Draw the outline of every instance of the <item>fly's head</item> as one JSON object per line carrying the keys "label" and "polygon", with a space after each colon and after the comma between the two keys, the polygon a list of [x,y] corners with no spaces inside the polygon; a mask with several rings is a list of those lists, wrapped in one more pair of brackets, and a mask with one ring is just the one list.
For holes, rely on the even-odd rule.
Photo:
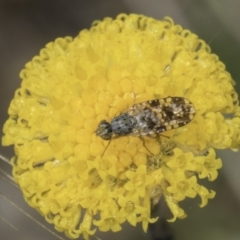
{"label": "fly's head", "polygon": [[95,130],[96,135],[101,137],[102,139],[106,140],[110,140],[112,137],[112,127],[110,123],[105,120],[104,120],[100,121],[100,122],[96,131]]}

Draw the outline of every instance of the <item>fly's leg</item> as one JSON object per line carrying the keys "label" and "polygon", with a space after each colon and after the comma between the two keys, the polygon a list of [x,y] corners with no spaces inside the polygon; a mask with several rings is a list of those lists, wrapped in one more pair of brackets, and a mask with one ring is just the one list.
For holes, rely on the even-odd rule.
{"label": "fly's leg", "polygon": [[101,156],[102,157],[103,157],[108,148],[110,144],[113,139],[117,139],[119,137],[117,136],[113,136],[109,141]]}
{"label": "fly's leg", "polygon": [[108,143],[101,156],[102,157],[103,157],[109,146],[112,140],[111,138]]}
{"label": "fly's leg", "polygon": [[[164,135],[160,134],[157,134],[156,138],[160,146],[160,147],[162,154],[170,156],[173,155],[173,150],[177,145],[173,142],[171,141],[169,136]],[[163,137],[167,139],[166,141],[162,141],[161,138],[162,137]]]}
{"label": "fly's leg", "polygon": [[[164,137],[165,137],[169,139],[171,137],[163,135],[157,133],[157,134],[153,136],[154,135],[146,135],[146,136],[151,138],[156,139],[156,140],[159,144],[160,146],[162,145],[161,136]],[[145,141],[143,137],[141,136],[139,136],[139,137],[143,143],[143,145],[147,150],[150,154],[154,156],[154,155],[147,147],[145,143]],[[161,150],[160,151],[161,153]]]}
{"label": "fly's leg", "polygon": [[145,141],[143,137],[141,136],[139,137],[143,143],[143,145],[146,149],[151,155],[154,155],[147,147],[145,143]]}

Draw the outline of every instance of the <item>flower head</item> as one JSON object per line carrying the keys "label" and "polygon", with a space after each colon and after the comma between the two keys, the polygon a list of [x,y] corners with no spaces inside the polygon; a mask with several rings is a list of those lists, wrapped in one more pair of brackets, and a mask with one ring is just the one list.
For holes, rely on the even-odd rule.
{"label": "flower head", "polygon": [[[209,46],[194,34],[173,23],[170,18],[165,18],[161,21],[135,14],[127,15],[121,14],[115,19],[107,18],[102,21],[96,21],[89,30],[84,30],[75,38],[59,38],[48,44],[25,67],[20,74],[22,81],[21,87],[17,90],[9,108],[9,117],[4,126],[3,146],[14,144],[16,156],[12,158],[13,174],[22,191],[27,202],[45,216],[48,222],[53,223],[58,231],[64,231],[70,238],[78,238],[81,234],[86,240],[98,229],[102,231],[120,231],[122,222],[127,221],[134,226],[140,221],[146,232],[149,223],[155,222],[150,213],[151,205],[157,204],[160,198],[164,197],[173,215],[172,220],[186,217],[184,210],[179,207],[178,203],[188,197],[193,198],[198,195],[202,198],[201,207],[205,206],[208,200],[214,197],[215,193],[198,184],[198,179],[207,178],[211,181],[216,179],[222,161],[216,158],[214,149],[238,149],[240,145],[240,109],[238,105],[238,98],[233,86],[234,82],[216,55],[211,54]],[[134,104],[154,99],[161,99],[167,97],[178,97],[187,99],[193,103],[196,115],[189,124],[166,132],[165,136],[140,139],[130,135],[112,139],[110,143],[95,134],[100,121],[104,119],[108,122]]]}

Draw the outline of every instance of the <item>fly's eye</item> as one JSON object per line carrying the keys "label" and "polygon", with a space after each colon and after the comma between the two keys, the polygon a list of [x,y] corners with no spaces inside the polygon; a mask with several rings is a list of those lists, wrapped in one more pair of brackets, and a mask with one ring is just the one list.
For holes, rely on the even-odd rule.
{"label": "fly's eye", "polygon": [[112,137],[112,133],[106,133],[108,134],[100,135],[103,140],[110,140]]}

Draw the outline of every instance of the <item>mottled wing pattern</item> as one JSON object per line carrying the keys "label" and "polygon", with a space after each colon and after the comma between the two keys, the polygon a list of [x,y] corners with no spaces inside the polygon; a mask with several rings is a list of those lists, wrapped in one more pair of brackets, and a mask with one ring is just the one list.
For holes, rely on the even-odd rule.
{"label": "mottled wing pattern", "polygon": [[132,130],[131,135],[141,136],[148,135],[152,135],[160,133],[169,130],[178,128],[185,125],[191,121],[194,117],[196,112],[192,103],[188,99],[180,97],[168,97],[164,98],[152,100],[133,105],[124,113],[126,113],[133,117],[134,121],[134,127]]}

